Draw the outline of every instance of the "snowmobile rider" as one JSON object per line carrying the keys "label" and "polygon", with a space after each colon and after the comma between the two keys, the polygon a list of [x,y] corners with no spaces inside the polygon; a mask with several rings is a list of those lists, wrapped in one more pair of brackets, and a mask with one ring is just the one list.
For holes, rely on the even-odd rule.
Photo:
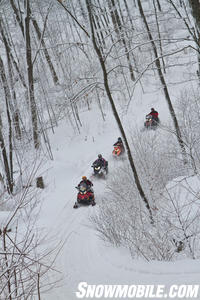
{"label": "snowmobile rider", "polygon": [[98,164],[103,168],[106,170],[107,173],[108,166],[108,162],[103,158],[101,154],[99,154],[98,157],[98,159],[93,162],[93,165]]}
{"label": "snowmobile rider", "polygon": [[81,185],[85,184],[86,186],[87,191],[91,193],[91,196],[90,197],[92,206],[93,206],[97,203],[95,203],[94,194],[93,187],[92,189],[93,184],[86,176],[82,176],[82,180],[78,185],[78,189]]}
{"label": "snowmobile rider", "polygon": [[79,188],[82,184],[85,184],[87,188],[87,190],[93,193],[94,193],[92,188],[93,184],[89,179],[88,180],[86,176],[82,176],[82,180],[78,185]]}
{"label": "snowmobile rider", "polygon": [[126,151],[125,150],[123,142],[121,138],[122,137],[119,137],[116,143],[113,144],[113,146],[119,146],[120,147],[122,152]]}
{"label": "snowmobile rider", "polygon": [[154,121],[159,122],[158,116],[158,112],[153,108],[151,108],[151,111],[147,116],[151,115],[153,120],[156,120]]}

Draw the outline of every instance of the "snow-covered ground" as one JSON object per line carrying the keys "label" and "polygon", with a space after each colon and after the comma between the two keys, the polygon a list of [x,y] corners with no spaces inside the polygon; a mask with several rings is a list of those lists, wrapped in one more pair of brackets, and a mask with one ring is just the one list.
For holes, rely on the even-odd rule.
{"label": "snow-covered ground", "polygon": [[[118,166],[119,162],[113,160],[111,153],[113,144],[119,135],[116,123],[112,116],[111,112],[107,111],[106,121],[103,122],[100,112],[93,109],[91,112],[87,111],[81,114],[81,119],[83,123],[83,127],[80,135],[76,135],[64,120],[55,130],[55,134],[51,137],[51,142],[54,159],[49,168],[45,179],[47,186],[43,196],[45,198],[41,214],[40,225],[42,227],[48,228],[50,235],[56,237],[54,242],[61,241],[65,243],[56,261],[57,268],[62,272],[62,280],[59,282],[58,287],[51,291],[42,298],[46,300],[70,300],[77,299],[75,294],[79,282],[84,281],[90,284],[161,284],[168,286],[175,284],[198,284],[200,276],[200,260],[182,260],[175,262],[146,262],[142,260],[132,260],[128,251],[122,248],[114,248],[104,243],[93,228],[89,218],[98,208],[98,201],[104,193],[106,186],[106,181],[102,180],[94,180],[94,188],[97,205],[94,207],[79,208],[77,211],[72,208],[76,198],[77,191],[75,187],[83,175],[90,177],[92,173],[91,164],[100,152],[109,162],[109,176],[112,176],[112,170]],[[143,127],[143,117],[145,113],[145,106],[150,108],[153,104],[157,110],[156,102],[149,100],[134,112],[129,111],[129,122],[124,118],[127,127],[132,125],[132,115],[141,119],[141,123],[137,122],[138,127]],[[165,119],[162,114],[165,109],[165,105],[159,107],[161,114],[161,119]],[[136,103],[141,103],[139,99]]]}

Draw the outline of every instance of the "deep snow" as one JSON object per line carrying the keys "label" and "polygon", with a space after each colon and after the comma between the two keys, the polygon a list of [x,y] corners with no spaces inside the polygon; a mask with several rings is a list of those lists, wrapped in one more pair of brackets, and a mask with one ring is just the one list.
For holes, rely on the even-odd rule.
{"label": "deep snow", "polygon": [[[89,217],[94,211],[98,209],[98,201],[105,191],[107,181],[94,179],[94,189],[96,198],[97,206],[93,207],[85,207],[75,210],[72,208],[76,198],[77,191],[75,187],[83,175],[90,177],[92,173],[91,165],[100,152],[109,162],[109,176],[112,176],[112,170],[118,167],[119,162],[113,159],[111,154],[113,149],[112,145],[119,135],[117,126],[112,116],[111,112],[107,110],[106,122],[103,122],[99,111],[94,108],[91,111],[86,111],[81,114],[81,119],[83,123],[83,127],[80,134],[75,134],[67,123],[63,121],[58,128],[55,128],[55,134],[51,136],[51,142],[54,159],[49,167],[45,180],[47,187],[43,194],[44,202],[39,223],[41,227],[48,229],[49,234],[55,237],[55,243],[58,241],[66,241],[64,246],[57,259],[56,263],[57,267],[62,273],[62,280],[59,282],[58,287],[43,296],[44,300],[70,300],[77,299],[75,294],[79,282],[85,281],[89,284],[162,284],[168,286],[172,284],[198,284],[200,276],[200,260],[182,260],[175,262],[161,262],[155,261],[147,263],[141,260],[132,260],[127,250],[120,248],[114,248],[100,240],[96,232],[92,227]],[[139,109],[141,122],[137,125],[142,128],[143,124],[142,116],[145,109],[146,105],[145,102]],[[126,126],[131,128],[132,116],[135,112],[129,112],[129,119],[124,119]],[[160,115],[162,121],[169,116],[161,114],[165,109],[165,105],[159,107]],[[153,101],[149,100],[148,107],[155,106]],[[137,103],[141,103],[139,98]]]}

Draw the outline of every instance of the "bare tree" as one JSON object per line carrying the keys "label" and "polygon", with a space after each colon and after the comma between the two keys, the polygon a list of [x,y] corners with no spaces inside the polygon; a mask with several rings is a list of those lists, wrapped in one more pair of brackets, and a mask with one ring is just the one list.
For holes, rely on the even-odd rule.
{"label": "bare tree", "polygon": [[10,115],[9,104],[11,96],[10,97],[10,92],[8,84],[2,59],[0,58],[0,76],[2,84],[4,91],[6,105],[6,109],[8,121],[9,131],[9,160],[8,158],[4,139],[3,134],[3,125],[2,120],[0,115],[0,144],[2,151],[3,160],[4,164],[4,169],[6,176],[6,182],[7,188],[9,193],[12,193],[13,189],[13,156],[12,135],[12,127]]}
{"label": "bare tree", "polygon": [[18,193],[15,197],[8,200],[7,206],[10,206],[10,212],[5,220],[1,222],[0,233],[0,259],[1,263],[0,278],[0,292],[1,298],[6,300],[23,299],[33,299],[33,295],[37,295],[37,299],[41,299],[42,295],[44,291],[51,288],[51,284],[49,280],[47,282],[46,277],[47,273],[56,271],[53,265],[58,252],[59,252],[61,245],[57,244],[54,248],[48,247],[49,248],[43,247],[43,241],[48,238],[45,234],[43,235],[36,232],[35,225],[38,215],[38,209],[39,199],[38,195],[30,184],[35,176],[35,169],[29,178],[27,178],[26,187]]}
{"label": "bare tree", "polygon": [[[140,204],[140,200],[137,194],[136,186],[132,184],[129,167],[124,164],[120,169],[121,177],[118,176],[119,170],[113,173],[108,182],[105,193],[101,200],[98,213],[91,216],[91,220],[99,233],[102,239],[107,241],[116,246],[122,245],[129,250],[133,258],[141,257],[148,261],[153,259],[169,261],[174,259],[178,256],[187,257],[194,259],[199,258],[200,254],[199,247],[200,220],[199,207],[199,198],[198,177],[190,176],[183,176],[183,172],[180,168],[181,163],[169,154],[172,150],[172,145],[166,142],[162,141],[162,148],[157,139],[155,134],[153,143],[145,141],[145,137],[143,137],[140,145],[135,140],[135,159],[140,167],[143,171],[143,184],[148,192],[148,196],[152,203],[152,210],[154,210],[154,225],[149,231],[149,225],[143,208]],[[131,137],[134,141],[136,133]],[[151,169],[155,169],[152,175]],[[123,179],[124,184],[120,185]],[[175,181],[172,177],[176,177]],[[165,159],[168,155],[168,160]],[[135,201],[132,201],[133,197]]]}
{"label": "bare tree", "polygon": [[[188,0],[191,7],[191,11],[195,22],[196,36],[198,44],[199,52],[200,52],[200,13],[199,14],[200,10],[200,4],[198,0]],[[198,71],[200,75],[200,53],[199,53],[198,52],[198,58],[199,69]]]}
{"label": "bare tree", "polygon": [[119,40],[121,40],[123,44],[125,51],[125,55],[126,55],[129,68],[130,75],[132,80],[133,80],[134,82],[135,78],[132,65],[131,63],[130,54],[129,56],[129,51],[126,40],[124,35],[122,23],[120,19],[116,5],[116,2],[113,0],[108,0],[108,4],[110,11],[111,16],[114,27],[114,29],[116,32],[118,36]]}
{"label": "bare tree", "polygon": [[[39,42],[40,42],[39,46],[40,48],[40,43],[43,48],[44,54],[48,65],[54,82],[55,84],[59,84],[59,80],[53,64],[48,51],[43,37],[45,32],[46,24],[48,16],[48,12],[45,18],[44,27],[42,33],[37,22],[35,18],[32,18],[32,22],[36,32]],[[49,10],[47,10],[50,11],[50,7],[49,6]]]}
{"label": "bare tree", "polygon": [[[13,70],[12,59],[11,48],[9,44],[3,29],[2,22],[0,19],[0,30],[3,41],[5,46],[7,59],[9,76],[13,103],[12,102],[9,91],[8,84],[5,83],[7,86],[6,90],[7,100],[8,105],[11,111],[12,117],[13,122],[17,138],[20,139],[21,137],[21,131],[19,121],[20,119],[18,107],[17,108],[16,94],[14,86],[14,81],[13,76],[14,72]],[[5,71],[4,73],[4,77],[6,80],[5,75]]]}
{"label": "bare tree", "polygon": [[[187,5],[186,7],[185,2],[180,2],[181,9],[179,9],[175,3],[171,0],[169,0],[169,2],[176,12],[177,14],[183,22],[184,25],[187,29],[190,36],[191,36],[197,47],[198,48],[192,48],[195,49],[197,51],[198,59],[198,67],[197,74],[200,79],[200,39],[199,35],[200,29],[199,10],[200,6],[199,5],[199,1],[197,0],[188,0],[191,7],[192,14],[195,22],[195,28],[192,26],[190,20],[189,15],[187,9]],[[181,12],[182,6],[184,9],[184,13],[185,11],[186,16],[183,16]]]}
{"label": "bare tree", "polygon": [[25,0],[24,2],[25,16],[25,24],[24,22],[25,32],[26,52],[27,71],[28,75],[28,92],[30,104],[31,116],[33,134],[34,146],[37,149],[39,146],[38,124],[37,115],[37,108],[35,100],[34,91],[34,81],[33,74],[32,53],[31,43],[30,32],[30,24],[31,16],[30,5],[29,0]]}

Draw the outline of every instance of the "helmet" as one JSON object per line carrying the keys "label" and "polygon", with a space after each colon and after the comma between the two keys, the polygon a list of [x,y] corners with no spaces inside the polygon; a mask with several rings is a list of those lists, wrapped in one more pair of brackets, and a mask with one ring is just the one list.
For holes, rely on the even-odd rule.
{"label": "helmet", "polygon": [[122,142],[122,140],[120,136],[118,139],[118,142]]}
{"label": "helmet", "polygon": [[83,181],[87,180],[87,177],[86,176],[82,176],[82,180],[85,180]]}
{"label": "helmet", "polygon": [[98,158],[101,159],[102,157],[101,153],[100,155],[99,153]]}
{"label": "helmet", "polygon": [[151,108],[151,111],[154,111],[154,108]]}

